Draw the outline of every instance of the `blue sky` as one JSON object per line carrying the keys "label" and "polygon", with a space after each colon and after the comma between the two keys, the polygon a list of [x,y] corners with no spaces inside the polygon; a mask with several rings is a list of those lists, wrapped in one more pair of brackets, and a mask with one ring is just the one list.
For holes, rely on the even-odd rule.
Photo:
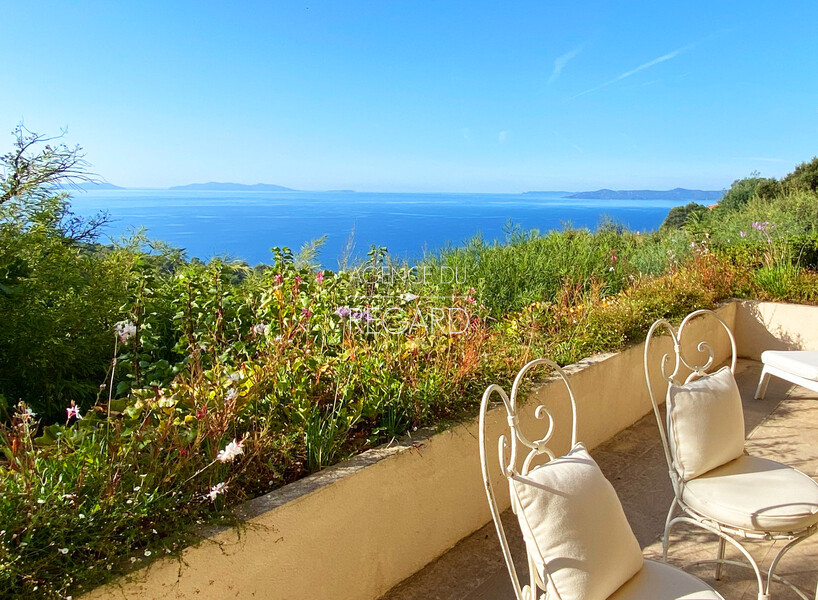
{"label": "blue sky", "polygon": [[[9,132],[21,119],[32,130],[51,133],[67,126],[69,142],[83,145],[96,172],[118,185],[158,187],[202,181],[270,182],[301,189],[349,189],[377,191],[519,192],[529,190],[692,187],[718,190],[755,170],[777,177],[818,153],[818,1],[558,2],[549,0],[504,2],[423,0],[315,1],[299,2],[3,2],[0,23],[0,125]],[[0,145],[3,152],[13,140],[9,135]]]}

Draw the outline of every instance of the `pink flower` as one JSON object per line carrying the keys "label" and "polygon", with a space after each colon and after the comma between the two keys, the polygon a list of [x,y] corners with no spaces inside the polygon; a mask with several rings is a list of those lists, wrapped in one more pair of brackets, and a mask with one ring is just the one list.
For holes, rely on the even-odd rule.
{"label": "pink flower", "polygon": [[227,486],[225,482],[222,482],[217,484],[210,489],[209,493],[204,496],[212,501],[216,501],[215,500],[217,496],[223,493],[227,490]]}
{"label": "pink flower", "polygon": [[311,317],[312,314],[310,310],[306,308],[305,308],[300,312],[308,318]]}
{"label": "pink flower", "polygon": [[276,284],[278,284],[282,283],[283,279],[282,275],[280,274],[276,274],[273,279]]}
{"label": "pink flower", "polygon": [[746,233],[744,231],[740,231],[740,236],[741,238],[745,238],[746,237]]}
{"label": "pink flower", "polygon": [[224,463],[233,461],[240,455],[244,453],[243,448],[243,440],[237,441],[234,437],[234,440],[228,444],[224,449],[219,451],[216,458],[218,461]]}
{"label": "pink flower", "polygon": [[316,280],[319,284],[323,283],[324,279],[324,272],[322,271],[318,271],[316,274]]}
{"label": "pink flower", "polygon": [[82,419],[78,405],[77,407],[75,403],[72,399],[70,407],[66,408],[67,416],[67,421],[71,419],[72,417],[78,419]]}

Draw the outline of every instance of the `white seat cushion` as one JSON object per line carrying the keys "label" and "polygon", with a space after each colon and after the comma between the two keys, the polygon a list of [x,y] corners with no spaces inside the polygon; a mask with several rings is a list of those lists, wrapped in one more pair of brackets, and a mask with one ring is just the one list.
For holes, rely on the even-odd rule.
{"label": "white seat cushion", "polygon": [[742,455],[744,448],[744,420],[740,395],[732,372],[727,366],[718,371],[682,385],[673,384],[668,387],[668,435],[671,452],[677,472],[684,481],[697,477]]}
{"label": "white seat cushion", "polygon": [[664,563],[649,560],[645,560],[643,568],[630,580],[615,592],[608,600],[722,600],[722,596],[697,577]]}
{"label": "white seat cushion", "polygon": [[800,377],[811,380],[818,381],[818,351],[766,351],[761,354],[761,359],[764,364],[771,366]]}
{"label": "white seat cushion", "polygon": [[517,512],[528,552],[533,559],[541,580],[547,582],[545,564],[562,600],[605,600],[642,568],[643,560],[639,545],[628,523],[615,491],[582,444],[577,444],[568,455],[556,459],[534,469],[526,476],[515,476],[512,480],[513,491],[521,507]]}
{"label": "white seat cushion", "polygon": [[698,513],[729,525],[746,530],[779,532],[783,533],[800,530],[818,522],[818,483],[803,473],[786,465],[762,458],[745,455],[684,484],[681,499]]}

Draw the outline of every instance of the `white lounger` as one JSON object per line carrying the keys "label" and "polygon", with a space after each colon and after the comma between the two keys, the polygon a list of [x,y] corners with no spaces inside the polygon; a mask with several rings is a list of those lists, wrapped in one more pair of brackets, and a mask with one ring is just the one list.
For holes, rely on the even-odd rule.
{"label": "white lounger", "polygon": [[755,399],[763,399],[766,393],[767,386],[771,375],[778,377],[816,392],[818,392],[818,351],[766,351],[761,354],[761,359],[764,365],[755,395]]}

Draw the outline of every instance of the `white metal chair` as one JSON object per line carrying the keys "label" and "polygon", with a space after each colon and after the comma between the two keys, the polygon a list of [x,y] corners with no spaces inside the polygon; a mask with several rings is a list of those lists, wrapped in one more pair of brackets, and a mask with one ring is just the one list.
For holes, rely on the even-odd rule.
{"label": "white metal chair", "polygon": [[761,355],[763,367],[755,395],[755,399],[763,399],[765,395],[770,376],[775,376],[818,393],[818,351],[764,351]]}
{"label": "white metal chair", "polygon": [[[663,536],[663,559],[667,559],[670,531],[678,523],[693,524],[717,535],[719,539],[717,559],[699,561],[693,564],[716,563],[715,577],[719,580],[724,563],[748,568],[746,563],[725,559],[725,544],[730,543],[746,558],[756,577],[759,600],[769,599],[771,580],[779,581],[793,589],[803,600],[810,600],[806,594],[775,573],[780,560],[791,549],[818,530],[818,483],[799,471],[781,463],[748,455],[743,451],[744,435],[743,415],[735,381],[736,349],[734,337],[726,323],[713,311],[699,310],[687,315],[676,331],[664,318],[656,321],[649,330],[644,353],[645,375],[667,462],[674,493]],[[711,373],[714,361],[713,345],[701,340],[696,347],[703,361],[691,360],[683,354],[682,344],[686,327],[694,319],[705,316],[714,319],[729,338],[731,353],[730,366]],[[659,363],[662,376],[667,383],[667,420],[663,422],[649,370],[651,342],[660,329],[665,329],[671,337],[674,355],[672,372],[668,373],[668,355],[664,354]],[[773,559],[764,578],[758,564],[742,543],[753,540],[782,541],[786,542]],[[698,459],[703,459],[702,472],[692,472],[687,468]],[[735,447],[725,449],[725,443],[740,434],[737,456]],[[682,372],[683,368],[691,373],[685,377]],[[735,401],[739,408],[735,414]]]}
{"label": "white metal chair", "polygon": [[[577,443],[576,402],[564,371],[550,360],[542,358],[527,363],[515,378],[510,395],[497,385],[490,385],[483,394],[479,422],[479,439],[483,477],[490,508],[516,598],[520,600],[717,600],[722,598],[717,592],[696,577],[669,565],[644,559],[613,488],[581,445]],[[567,387],[571,408],[571,453],[558,459],[547,445],[555,430],[553,414],[541,404],[535,411],[535,419],[544,420],[545,435],[541,438],[529,440],[521,430],[518,414],[517,398],[525,375],[536,366],[546,366],[553,370]],[[521,586],[500,515],[492,475],[489,468],[489,421],[508,434],[498,434],[499,465],[510,491],[512,509],[517,516],[526,541],[526,552],[530,575],[529,584]],[[553,501],[556,508],[549,518],[537,520],[531,505],[541,500],[546,504]],[[488,414],[493,394],[498,394],[505,411],[501,422],[496,413]],[[597,578],[598,566],[593,561],[605,563],[607,571]],[[624,547],[620,553],[615,546],[621,539]],[[619,563],[623,558],[625,571],[620,572]],[[606,584],[614,589],[603,593]],[[548,535],[543,536],[543,526],[547,526]],[[546,464],[532,466],[546,459]],[[583,528],[591,531],[577,534]]]}

